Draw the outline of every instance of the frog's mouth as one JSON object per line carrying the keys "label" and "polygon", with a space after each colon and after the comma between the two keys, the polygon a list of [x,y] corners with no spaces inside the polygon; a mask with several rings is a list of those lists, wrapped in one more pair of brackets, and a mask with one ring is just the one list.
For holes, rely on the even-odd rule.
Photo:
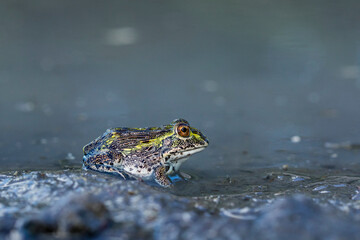
{"label": "frog's mouth", "polygon": [[180,152],[171,156],[167,161],[165,164],[166,171],[166,175],[168,175],[174,172],[177,172],[182,164],[183,163],[192,155],[205,149],[205,147],[200,147],[202,148],[198,148],[186,151]]}

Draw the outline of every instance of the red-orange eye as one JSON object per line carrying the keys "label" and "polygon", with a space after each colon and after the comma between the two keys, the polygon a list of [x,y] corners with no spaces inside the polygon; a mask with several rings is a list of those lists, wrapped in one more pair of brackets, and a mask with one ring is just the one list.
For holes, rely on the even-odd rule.
{"label": "red-orange eye", "polygon": [[182,137],[188,137],[190,135],[190,131],[189,126],[185,125],[179,125],[177,128],[177,133]]}

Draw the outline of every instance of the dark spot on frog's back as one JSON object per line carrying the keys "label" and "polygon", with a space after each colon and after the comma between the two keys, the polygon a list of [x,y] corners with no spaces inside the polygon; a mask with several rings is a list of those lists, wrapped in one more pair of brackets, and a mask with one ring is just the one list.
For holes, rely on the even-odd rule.
{"label": "dark spot on frog's back", "polygon": [[116,144],[112,144],[114,143],[110,144],[109,149],[112,150],[116,150],[117,148]]}

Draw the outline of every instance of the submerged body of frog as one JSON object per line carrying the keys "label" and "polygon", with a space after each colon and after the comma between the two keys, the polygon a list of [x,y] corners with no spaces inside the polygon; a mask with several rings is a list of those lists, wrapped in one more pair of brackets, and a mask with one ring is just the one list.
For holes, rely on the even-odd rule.
{"label": "submerged body of frog", "polygon": [[107,130],[104,134],[88,144],[83,148],[84,154],[83,161],[85,168],[91,169],[97,171],[118,174],[125,178],[130,177],[138,178],[147,180],[152,178],[159,184],[163,186],[169,186],[171,182],[168,175],[178,171],[180,166],[189,156],[202,150],[208,146],[208,141],[204,135],[198,130],[189,126],[189,123],[183,119],[177,119],[170,124],[162,127],[144,128],[112,128]]}

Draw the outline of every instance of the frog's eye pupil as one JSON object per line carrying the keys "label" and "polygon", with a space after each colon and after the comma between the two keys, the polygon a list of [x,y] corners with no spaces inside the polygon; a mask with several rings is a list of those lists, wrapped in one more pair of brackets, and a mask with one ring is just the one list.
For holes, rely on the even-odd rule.
{"label": "frog's eye pupil", "polygon": [[190,131],[188,126],[185,126],[182,125],[178,126],[177,130],[178,134],[182,137],[188,137],[190,135]]}

